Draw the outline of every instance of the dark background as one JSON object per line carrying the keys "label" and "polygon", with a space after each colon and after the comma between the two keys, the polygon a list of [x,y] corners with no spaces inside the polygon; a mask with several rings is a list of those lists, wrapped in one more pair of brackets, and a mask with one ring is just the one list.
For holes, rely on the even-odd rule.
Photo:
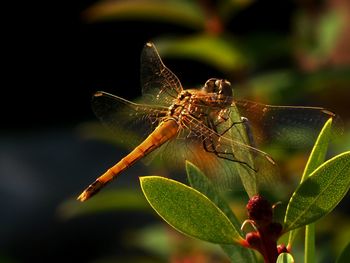
{"label": "dark background", "polygon": [[[127,21],[88,23],[80,16],[82,12],[95,1],[49,1],[44,3],[18,3],[8,8],[3,53],[3,78],[1,99],[0,166],[1,173],[0,198],[2,209],[0,221],[0,262],[60,262],[64,261],[89,262],[97,258],[136,253],[119,242],[120,233],[126,228],[139,227],[147,222],[160,220],[153,215],[112,213],[63,221],[57,217],[57,207],[68,198],[73,198],[98,174],[123,154],[110,144],[80,139],[75,128],[85,121],[96,120],[90,106],[91,95],[99,89],[130,99],[140,95],[139,72],[139,57],[143,45],[154,37],[168,32],[186,34],[192,31],[175,25],[140,21]],[[277,1],[259,1],[234,17],[229,26],[229,30],[240,37],[255,31],[264,32],[290,33],[291,28],[291,15],[295,10],[294,3]],[[179,76],[183,83],[198,84],[210,77],[221,73],[214,69],[196,62],[166,60],[166,64]],[[269,67],[276,69],[279,65],[277,61]],[[132,178],[133,184],[137,185],[137,178]],[[287,60],[284,65],[292,63]]]}
{"label": "dark background", "polygon": [[[9,34],[5,42],[7,49],[4,50],[7,64],[5,71],[11,73],[4,76],[8,81],[4,87],[3,100],[1,104],[2,112],[6,112],[3,117],[1,124],[5,129],[18,128],[24,129],[33,128],[44,128],[48,126],[58,126],[73,125],[82,120],[94,118],[90,108],[90,97],[97,89],[112,91],[123,97],[131,98],[140,95],[139,72],[139,58],[142,47],[148,41],[160,34],[175,35],[179,33],[190,34],[191,30],[170,24],[132,20],[92,23],[87,23],[80,14],[95,1],[76,1],[72,2],[56,1],[49,4],[27,3],[20,8],[13,6],[13,14],[14,18],[9,24]],[[237,35],[247,35],[253,32],[283,32],[287,34],[290,29],[290,15],[293,11],[293,5],[289,2],[270,1],[265,3],[258,2],[235,16],[229,25],[230,31]],[[200,64],[174,63],[170,66],[180,76],[184,83],[192,82],[197,84],[204,81],[200,74],[206,76],[216,71]]]}

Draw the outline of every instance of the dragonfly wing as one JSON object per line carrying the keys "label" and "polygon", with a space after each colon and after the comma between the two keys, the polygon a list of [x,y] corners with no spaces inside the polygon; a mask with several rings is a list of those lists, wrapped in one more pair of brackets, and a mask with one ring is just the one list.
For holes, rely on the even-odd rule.
{"label": "dragonfly wing", "polygon": [[266,105],[254,102],[241,100],[243,101],[236,101],[235,106],[238,110],[240,115],[248,119],[248,124],[251,128],[253,138],[257,141],[259,145],[266,143],[270,144],[273,143],[281,143],[294,148],[302,148],[313,145],[322,127],[329,118],[333,118],[333,136],[336,136],[342,133],[342,127],[340,118],[332,112],[324,108],[318,107],[288,106],[278,106]]}
{"label": "dragonfly wing", "polygon": [[[211,120],[215,124],[211,130],[208,125],[203,125],[202,130],[206,139],[205,143],[207,144],[206,148],[220,158],[229,161],[228,165],[233,166],[237,172],[242,183],[249,195],[255,194],[259,191],[257,190],[268,185],[272,185],[279,180],[279,171],[277,166],[272,157],[266,153],[252,146],[251,138],[248,136],[248,132],[236,108],[230,107],[221,114],[225,121],[212,119]],[[226,181],[230,181],[230,177],[226,177]]]}
{"label": "dragonfly wing", "polygon": [[92,99],[92,107],[95,114],[101,121],[104,124],[109,128],[114,131],[120,141],[124,141],[127,146],[132,147],[137,145],[158,125],[161,120],[167,113],[167,109],[163,107],[158,107],[151,105],[135,103],[114,95],[100,91],[95,93]]}
{"label": "dragonfly wing", "polygon": [[148,99],[149,103],[167,106],[169,106],[182,90],[182,86],[179,80],[176,75],[169,70],[163,63],[155,47],[152,43],[147,43],[144,47],[141,56],[141,83],[143,96]]}
{"label": "dragonfly wing", "polygon": [[256,194],[261,187],[270,186],[275,182],[279,175],[277,166],[269,155],[238,140],[232,140],[229,134],[221,135],[207,126],[210,126],[204,121],[188,116],[188,119],[184,121],[184,127],[179,134],[177,139],[169,142],[160,149],[163,157],[167,162],[176,167],[183,167],[184,160],[189,160],[200,168],[211,180],[218,190],[225,190],[238,188],[242,188],[242,184],[250,196]]}

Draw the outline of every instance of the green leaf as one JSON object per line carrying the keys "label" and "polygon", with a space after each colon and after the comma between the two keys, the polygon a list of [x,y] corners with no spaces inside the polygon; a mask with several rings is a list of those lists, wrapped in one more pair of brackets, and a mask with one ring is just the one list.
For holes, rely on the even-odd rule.
{"label": "green leaf", "polygon": [[331,117],[325,124],[318,137],[310,155],[303,174],[301,181],[302,182],[318,167],[324,162],[328,147],[328,144],[331,138],[332,121]]}
{"label": "green leaf", "polygon": [[[302,182],[319,166],[324,162],[327,151],[329,140],[330,142],[332,123],[332,119],[329,119],[324,126],[321,131],[317,139],[310,155],[302,176],[301,181]],[[294,230],[289,233],[289,243],[291,246],[298,231],[299,230]],[[314,227],[311,227],[311,229],[308,229],[307,233],[311,235],[314,234]],[[313,242],[315,237],[307,236],[306,234],[306,240]],[[312,252],[308,249],[315,250],[311,248],[306,248],[306,252]],[[314,247],[314,242],[313,244],[309,244]]]}
{"label": "green leaf", "polygon": [[316,261],[316,255],[315,253],[316,249],[315,242],[316,236],[315,223],[311,223],[311,224],[306,225],[305,230],[305,239],[304,252],[305,250],[304,257],[304,263],[315,263]]}
{"label": "green leaf", "polygon": [[69,219],[78,216],[100,213],[111,211],[149,211],[149,208],[142,195],[140,191],[131,190],[125,190],[119,189],[115,191],[104,191],[95,196],[87,202],[83,203],[77,202],[76,198],[68,200],[59,206],[57,212],[60,217],[65,219]]}
{"label": "green leaf", "polygon": [[350,151],[338,155],[329,160],[316,169],[296,190],[290,200],[287,209],[285,219],[285,231],[298,228],[314,222],[332,211],[335,206],[339,203],[348,191],[350,186]]}
{"label": "green leaf", "polygon": [[[242,236],[244,236],[240,228],[241,224],[231,209],[226,201],[220,195],[210,181],[198,167],[188,161],[186,163],[186,168],[188,179],[192,187],[199,191],[206,196],[224,213],[231,222],[235,228],[238,233]],[[221,245],[222,248],[232,261],[237,262],[241,262],[252,263],[257,262],[255,255],[252,250],[240,246],[234,245]]]}
{"label": "green leaf", "polygon": [[235,215],[230,208],[226,201],[221,197],[217,191],[213,186],[211,182],[204,174],[200,169],[190,162],[186,160],[186,170],[189,182],[192,187],[200,192],[210,199],[221,211],[225,213],[225,214],[239,233],[243,234],[241,230],[240,231],[241,224]]}
{"label": "green leaf", "polygon": [[163,38],[155,40],[157,48],[162,57],[177,58],[193,59],[216,68],[221,71],[226,72],[230,72],[233,70],[241,69],[247,65],[247,62],[238,45],[231,39],[227,39],[204,34],[203,34],[180,38]]}
{"label": "green leaf", "polygon": [[142,189],[147,200],[156,212],[170,225],[179,231],[190,236],[214,243],[225,244],[230,244],[237,243],[243,240],[230,221],[222,211],[211,201],[205,196],[196,190],[176,181],[162,177],[154,176],[149,176],[145,177],[140,177],[140,181]]}
{"label": "green leaf", "polygon": [[[232,164],[237,170],[238,174],[243,186],[249,197],[255,196],[258,192],[258,178],[256,173],[252,169],[248,169],[244,166],[236,162]],[[243,143],[250,146],[252,142],[250,142],[244,125],[235,125],[229,130],[231,138],[234,138]],[[239,160],[249,160],[249,164],[253,167],[255,166],[255,162],[252,154],[246,152],[236,151],[233,149],[231,150],[235,153],[235,157]],[[230,122],[237,122],[241,121],[241,116],[238,110],[235,105],[232,105],[232,109],[230,115]],[[247,156],[242,157],[242,154],[247,154]],[[261,178],[266,177],[261,174]]]}
{"label": "green leaf", "polygon": [[107,0],[108,1],[100,1],[95,4],[86,10],[83,15],[89,22],[108,20],[147,20],[168,22],[196,29],[202,29],[205,25],[205,16],[202,9],[200,7],[195,1],[172,1],[138,0],[111,1]]}
{"label": "green leaf", "polygon": [[341,253],[337,259],[336,263],[345,263],[349,262],[350,254],[350,243],[349,241],[347,245],[346,245]]}
{"label": "green leaf", "polygon": [[291,254],[287,253],[281,253],[278,257],[276,263],[294,263],[294,260]]}

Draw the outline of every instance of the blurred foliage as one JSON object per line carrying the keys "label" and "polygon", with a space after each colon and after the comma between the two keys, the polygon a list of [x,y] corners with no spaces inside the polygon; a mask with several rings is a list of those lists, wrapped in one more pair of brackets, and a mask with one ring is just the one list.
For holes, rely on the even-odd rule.
{"label": "blurred foliage", "polygon": [[348,242],[346,246],[344,248],[342,252],[338,258],[336,262],[339,263],[343,263],[347,262],[350,256],[350,242]]}
{"label": "blurred foliage", "polygon": [[74,217],[106,212],[113,211],[149,211],[149,207],[143,196],[140,191],[138,191],[131,189],[121,189],[117,191],[104,191],[88,202],[84,205],[79,204],[76,199],[68,200],[60,205],[57,211],[59,217],[63,219],[69,219]]}
{"label": "blurred foliage", "polygon": [[133,19],[140,19],[155,20],[161,22],[167,22],[174,23],[179,25],[197,29],[204,27],[205,19],[205,14],[203,14],[202,9],[193,1],[159,1],[139,0],[129,1],[126,0],[122,1],[99,1],[88,9],[83,14],[87,21],[94,22],[103,20],[122,19],[132,20]]}
{"label": "blurred foliage", "polygon": [[[291,20],[291,28],[287,33],[250,31],[243,34],[236,34],[231,28],[237,17],[256,5],[258,1],[248,0],[191,1],[179,0],[101,0],[92,5],[82,14],[85,21],[90,23],[114,21],[150,21],[162,24],[170,24],[188,29],[192,33],[176,34],[166,32],[153,38],[161,56],[167,58],[195,61],[206,64],[219,72],[233,83],[239,96],[271,104],[309,104],[328,107],[340,114],[344,121],[345,130],[349,131],[350,65],[350,8],[348,0],[306,1],[286,1],[296,4]],[[138,193],[133,197],[134,192],[118,192],[102,193],[83,208],[72,201],[62,206],[61,211],[65,217],[69,217],[115,209],[125,211],[127,206],[137,209],[144,210],[145,203]],[[349,215],[343,214],[335,220],[331,220],[336,214],[328,217],[333,223],[323,219],[318,226],[321,237],[327,237],[326,245],[321,242],[320,247],[332,244],[332,249],[329,253],[340,253],[339,248],[344,246],[345,237],[349,232]],[[294,155],[280,149],[276,151],[283,162],[281,166],[283,173],[292,175],[290,182],[299,180],[294,175],[300,176],[307,154],[301,153]],[[84,134],[93,138],[104,139],[126,148],[131,146],[114,139],[117,138],[95,127],[85,126]],[[333,151],[338,152],[350,149],[350,134],[348,131],[342,138],[334,142]],[[155,236],[159,236],[159,228],[149,228],[147,235],[142,231],[138,232],[145,245]],[[198,258],[193,257],[191,262],[205,262],[202,256],[209,256],[203,251]],[[137,135],[121,130],[120,135],[133,137]],[[193,250],[183,249],[184,255],[193,255]],[[165,250],[170,258],[175,252],[170,248]],[[344,227],[334,228],[334,221],[345,223],[336,225]],[[327,260],[330,256],[321,254],[319,258]],[[130,200],[121,205],[118,200]],[[329,230],[334,238],[329,239]],[[259,22],[251,21],[252,25]],[[178,262],[174,259],[170,262]],[[280,22],[275,20],[276,25]]]}
{"label": "blurred foliage", "polygon": [[245,56],[242,55],[242,51],[235,42],[235,40],[222,37],[213,36],[208,34],[200,34],[198,35],[188,36],[180,38],[176,37],[161,38],[158,40],[154,40],[158,43],[157,48],[164,57],[175,58],[182,58],[196,60],[214,67],[223,72],[229,72],[235,69],[239,70],[247,66],[247,62]]}

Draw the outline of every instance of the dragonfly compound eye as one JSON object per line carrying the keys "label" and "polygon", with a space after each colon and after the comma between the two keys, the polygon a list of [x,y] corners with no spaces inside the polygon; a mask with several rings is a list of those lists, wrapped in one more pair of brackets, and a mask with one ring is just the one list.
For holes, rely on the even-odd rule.
{"label": "dragonfly compound eye", "polygon": [[229,81],[225,80],[220,80],[219,90],[219,94],[221,94],[225,96],[229,96],[232,97],[233,95],[232,91],[231,84]]}
{"label": "dragonfly compound eye", "polygon": [[214,78],[210,78],[212,79],[207,80],[203,88],[203,90],[209,93],[217,92],[218,91],[218,87],[217,83],[218,79]]}

